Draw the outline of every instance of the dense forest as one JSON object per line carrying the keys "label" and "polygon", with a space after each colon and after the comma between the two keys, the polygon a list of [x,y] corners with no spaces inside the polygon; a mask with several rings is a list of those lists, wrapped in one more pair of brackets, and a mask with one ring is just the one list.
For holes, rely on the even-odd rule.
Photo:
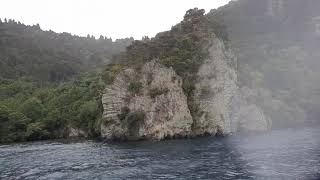
{"label": "dense forest", "polygon": [[320,88],[319,83],[320,82],[319,63],[320,54],[318,50],[320,43],[320,18],[319,14],[320,2],[310,0],[306,1],[294,0],[240,0],[236,1],[232,1],[227,5],[216,10],[212,10],[208,15],[223,24],[226,28],[231,44],[237,55],[239,67],[238,72],[239,82],[242,86],[246,86],[254,89],[253,94],[256,98],[253,101],[261,106],[273,121],[273,127],[276,128],[295,126],[299,126],[303,123],[309,123],[313,124],[318,122],[320,104],[319,93]]}
{"label": "dense forest", "polygon": [[[225,27],[214,19],[205,15],[205,10],[196,8],[187,11],[182,21],[171,28],[171,30],[159,33],[153,38],[146,37],[140,41],[134,41],[131,45],[127,47],[127,51],[116,56],[114,58],[109,67],[104,72],[103,77],[107,77],[112,78],[105,82],[111,83],[116,74],[122,69],[126,67],[134,68],[139,72],[140,68],[147,62],[153,60],[162,65],[173,68],[178,75],[182,77],[182,84],[184,92],[187,96],[188,102],[188,106],[193,116],[200,111],[198,106],[194,101],[195,84],[197,80],[197,73],[200,67],[203,63],[204,59],[208,57],[208,49],[212,38],[216,37],[228,43],[228,36],[226,32]],[[154,90],[153,94],[162,94],[161,90]],[[140,83],[134,81],[132,84],[136,86]]]}
{"label": "dense forest", "polygon": [[99,39],[89,35],[85,37],[74,36],[68,33],[56,33],[52,31],[45,31],[41,30],[39,25],[27,26],[13,20],[7,20],[5,19],[3,23],[0,19],[0,75],[2,78],[13,79],[27,79],[40,82],[63,82],[77,74],[101,67],[109,62],[113,55],[123,52],[128,45],[133,41],[133,38],[121,39],[114,41],[112,39],[101,36]]}
{"label": "dense forest", "polygon": [[[161,59],[160,63],[173,68],[183,77],[184,89],[191,98],[194,89],[195,73],[206,56],[205,46],[209,43],[210,37],[217,35],[224,40],[228,39],[223,26],[211,18],[204,16],[205,10],[195,9],[188,10],[182,22],[172,27],[170,31],[160,33],[153,38],[144,37],[141,41],[134,41],[130,39],[118,40],[113,42],[109,39],[101,38],[97,40],[89,36],[87,38],[74,36],[65,33],[59,34],[49,31],[42,31],[39,26],[25,26],[12,20],[0,24],[1,31],[0,38],[2,43],[3,51],[0,53],[3,71],[1,75],[0,98],[0,120],[1,127],[0,142],[10,142],[68,137],[73,128],[80,129],[84,131],[81,135],[87,137],[99,136],[102,110],[101,95],[105,85],[111,83],[117,74],[126,67],[140,68],[142,64],[153,59]],[[196,113],[196,106],[192,111]],[[192,107],[192,98],[189,103]]]}
{"label": "dense forest", "polygon": [[[92,36],[84,37],[75,36],[67,33],[56,33],[52,31],[42,31],[39,25],[27,26],[13,20],[0,20],[0,143],[10,142],[68,137],[72,129],[82,129],[81,136],[88,137],[99,136],[102,110],[101,99],[102,92],[106,84],[112,83],[117,74],[126,67],[134,67],[138,72],[142,65],[148,61],[156,59],[160,64],[173,68],[183,80],[183,89],[188,98],[188,104],[191,114],[197,113],[197,105],[193,103],[192,97],[195,88],[196,72],[207,54],[206,48],[209,44],[211,36],[216,36],[223,41],[234,50],[238,58],[238,82],[241,87],[250,87],[253,98],[249,100],[262,107],[265,112],[271,117],[275,128],[295,126],[305,122],[314,123],[320,115],[318,110],[320,106],[319,91],[319,61],[320,54],[317,50],[320,44],[320,19],[317,11],[320,7],[320,3],[302,3],[298,0],[284,1],[239,0],[205,14],[204,10],[198,9],[192,9],[188,11],[181,22],[173,26],[170,31],[162,32],[151,38],[145,37],[140,41],[135,41],[131,38],[115,40],[101,36],[98,40]],[[138,83],[133,82],[130,87],[133,91],[139,87]]]}
{"label": "dense forest", "polygon": [[82,136],[95,136],[99,134],[96,123],[99,123],[102,114],[100,96],[104,86],[104,82],[101,78],[100,74],[103,69],[116,54],[125,51],[126,47],[133,42],[133,38],[121,39],[114,41],[113,40],[102,36],[98,39],[92,36],[84,37],[74,36],[68,33],[56,33],[52,31],[42,31],[39,25],[29,26],[10,20],[0,20],[0,142],[9,142],[58,138],[67,137],[71,127],[83,128],[87,132]]}

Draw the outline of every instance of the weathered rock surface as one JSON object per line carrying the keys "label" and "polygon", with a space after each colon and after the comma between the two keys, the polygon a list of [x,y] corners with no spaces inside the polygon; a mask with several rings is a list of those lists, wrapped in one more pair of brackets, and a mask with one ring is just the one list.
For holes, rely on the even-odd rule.
{"label": "weathered rock surface", "polygon": [[253,90],[250,89],[246,87],[245,87],[238,89],[237,93],[233,96],[231,103],[231,112],[230,116],[231,122],[231,131],[234,132],[242,131],[245,132],[259,132],[266,131],[271,128],[272,123],[269,117],[268,118],[260,107],[256,105],[253,99],[255,99]]}
{"label": "weathered rock surface", "polygon": [[[132,69],[128,69],[119,74],[112,85],[107,87],[102,100],[104,108],[104,113],[105,123],[103,123],[101,130],[102,137],[109,139],[154,139],[158,140],[166,138],[190,136],[191,132],[192,119],[187,104],[187,98],[184,94],[182,88],[182,79],[175,73],[173,69],[165,67],[156,63],[154,60],[144,65],[139,75]],[[133,82],[138,82],[142,85],[140,89],[137,93],[130,92],[128,86]],[[134,113],[143,113],[143,119],[138,120],[134,118]],[[130,111],[125,117],[121,118],[119,115],[123,114],[122,110],[125,108]],[[138,122],[131,122],[133,121],[140,121]]]}
{"label": "weathered rock surface", "polygon": [[232,53],[226,49],[223,42],[216,38],[210,43],[212,44],[209,50],[209,55],[200,68],[198,73],[198,77],[199,81],[196,85],[196,91],[194,99],[199,106],[201,111],[199,117],[195,117],[195,126],[194,130],[196,135],[200,135],[205,133],[215,135],[216,133],[223,134],[228,134],[231,132],[230,125],[231,121],[229,116],[230,112],[230,106],[232,97],[236,94],[237,88],[236,59]]}
{"label": "weathered rock surface", "polygon": [[88,133],[87,131],[80,128],[69,126],[68,129],[68,137],[71,138],[76,138],[81,137],[86,138],[88,137]]}
{"label": "weathered rock surface", "polygon": [[[195,85],[195,92],[192,98],[194,105],[198,107],[198,112],[194,113],[192,118],[188,105],[188,100],[182,88],[182,79],[175,72],[172,68],[165,67],[153,61],[149,62],[144,65],[139,73],[132,69],[128,69],[120,73],[116,78],[113,84],[106,87],[102,100],[104,108],[104,117],[105,121],[102,125],[101,130],[102,137],[109,139],[122,139],[126,140],[149,139],[161,140],[167,138],[195,136],[208,134],[213,135],[226,135],[238,131],[264,131],[270,128],[271,124],[261,109],[253,103],[248,101],[250,94],[246,94],[241,91],[237,85],[237,61],[230,49],[226,48],[223,42],[217,38],[213,38],[209,49],[209,56],[204,61],[199,70],[197,75],[198,79]],[[139,87],[138,91],[131,92],[129,87],[132,83]]]}

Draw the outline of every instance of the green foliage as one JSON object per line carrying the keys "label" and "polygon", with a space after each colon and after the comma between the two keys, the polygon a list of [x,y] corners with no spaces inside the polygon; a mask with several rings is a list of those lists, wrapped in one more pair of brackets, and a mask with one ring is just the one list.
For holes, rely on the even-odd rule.
{"label": "green foliage", "polygon": [[187,96],[190,97],[193,95],[195,88],[195,80],[192,78],[188,78],[184,79],[182,86],[183,89]]}
{"label": "green foliage", "polygon": [[97,117],[98,113],[99,115],[98,103],[96,101],[92,100],[84,102],[80,105],[79,110],[78,119],[80,120],[80,124],[78,125],[83,126],[81,125],[87,126],[85,125],[90,123],[88,122],[94,122]]}
{"label": "green foliage", "polygon": [[[135,41],[131,44],[133,38],[115,41],[102,37],[97,40],[93,36],[83,37],[73,36],[67,33],[58,34],[51,31],[42,31],[39,26],[27,26],[10,21],[0,24],[0,143],[20,141],[59,138],[63,137],[67,128],[71,126],[87,130],[90,136],[99,135],[102,118],[102,110],[101,97],[105,84],[110,84],[123,69],[127,67],[134,68],[139,71],[143,64],[157,58],[158,62],[168,67],[172,67],[183,80],[183,88],[188,97],[188,103],[193,111],[197,111],[196,105],[192,104],[192,97],[196,80],[196,72],[208,54],[206,49],[214,32],[208,17],[204,15],[204,10],[192,9],[186,13],[183,21],[175,26],[168,32],[159,33],[155,38],[145,38],[141,41]],[[144,123],[145,115],[143,111],[131,111],[125,107],[118,116],[129,128],[131,136],[137,134],[142,123]],[[112,56],[113,62],[100,74],[91,74],[77,75],[90,70],[99,71],[98,67],[106,63]],[[142,87],[142,83],[138,81],[133,81],[128,84],[128,90],[133,94],[139,93]],[[151,89],[150,96],[154,98],[159,95],[167,93],[168,89]],[[152,75],[147,79],[149,86],[152,82]],[[121,53],[127,45],[126,53]],[[215,24],[216,29],[221,28]]]}
{"label": "green foliage", "polygon": [[128,131],[129,129],[130,136],[137,136],[138,133],[141,125],[144,123],[145,117],[145,112],[141,110],[137,110],[139,111],[135,111],[128,113],[128,114],[125,119],[125,121],[127,125]]}
{"label": "green foliage", "polygon": [[152,88],[154,89],[150,89],[149,93],[152,99],[153,98],[154,100],[155,97],[165,94],[166,94],[170,91],[166,88],[161,89],[159,88]]}
{"label": "green foliage", "polygon": [[24,141],[26,136],[25,133],[26,133],[26,129],[31,120],[24,115],[22,113],[11,110],[5,106],[4,105],[0,105],[0,143],[5,142]]}
{"label": "green foliage", "polygon": [[110,66],[109,64],[103,73],[102,77],[105,83],[107,84],[111,84],[119,73],[123,70],[123,66],[120,64],[110,64]]}
{"label": "green foliage", "polygon": [[[131,45],[127,47],[127,51],[119,56],[115,56],[114,61],[121,64],[126,67],[134,68],[139,71],[142,66],[148,61],[156,59],[158,63],[162,64],[168,67],[172,67],[183,80],[183,88],[185,93],[187,94],[188,100],[192,104],[192,97],[195,89],[194,85],[196,81],[198,69],[208,55],[207,49],[210,44],[210,39],[215,36],[215,33],[219,32],[218,36],[222,39],[227,39],[226,34],[223,34],[224,26],[217,23],[214,19],[204,15],[205,11],[204,10],[195,8],[188,10],[183,20],[178,24],[172,27],[171,31],[164,32],[157,34],[155,38],[147,39],[140,41],[134,41]],[[153,97],[163,93],[156,90],[151,90],[150,95]],[[129,89],[135,92],[139,92],[136,84],[131,84]],[[146,81],[149,85],[152,81],[152,77]]]}
{"label": "green foliage", "polygon": [[[245,0],[232,2],[222,8],[212,11],[207,15],[210,20],[221,22],[227,26],[230,33],[230,40],[235,50],[238,60],[238,81],[240,86],[249,87],[254,92],[249,95],[255,97],[250,100],[262,108],[267,116],[271,117],[274,127],[300,126],[319,121],[320,113],[319,111],[320,107],[319,84],[320,80],[319,65],[319,42],[314,24],[307,25],[305,22],[317,13],[320,6],[319,1],[317,3],[313,2],[311,6],[298,0],[291,0],[285,3],[281,10],[281,15],[277,14],[278,19],[268,15],[267,1]],[[282,17],[286,17],[286,23],[280,20]]]}
{"label": "green foliage", "polygon": [[37,123],[32,123],[28,125],[26,132],[27,141],[28,140],[37,140],[48,139],[50,135],[50,133],[45,129],[45,125],[41,122],[35,122]]}
{"label": "green foliage", "polygon": [[138,81],[134,81],[130,82],[128,86],[128,89],[131,93],[135,94],[139,93],[142,88],[142,83]]}
{"label": "green foliage", "polygon": [[122,107],[121,110],[120,114],[118,114],[118,118],[122,121],[126,119],[127,115],[130,113],[130,109],[129,108],[125,106],[126,107]]}
{"label": "green foliage", "polygon": [[131,110],[127,107],[122,107],[121,110],[120,114],[118,114],[118,117],[121,121],[123,125],[124,126],[128,129],[130,136],[137,136],[137,135],[142,124],[144,123],[145,119],[145,112],[141,110],[133,111],[129,111]]}
{"label": "green foliage", "polygon": [[66,127],[71,126],[87,130],[91,136],[96,136],[101,132],[97,127],[101,121],[102,110],[101,97],[105,84],[98,74],[87,74],[77,78],[70,82],[60,85],[51,85],[44,88],[39,87],[35,84],[20,81],[8,80],[3,84],[0,85],[0,92],[6,92],[6,89],[13,87],[18,90],[13,93],[4,93],[0,100],[0,142],[10,142],[30,140],[38,140],[56,138],[62,138],[65,133]]}
{"label": "green foliage", "polygon": [[97,40],[93,37],[84,37],[74,36],[68,33],[56,33],[52,31],[44,31],[40,29],[40,26],[29,26],[13,21],[2,23],[0,23],[0,77],[11,79],[26,79],[36,81],[41,83],[52,82],[64,82],[74,76],[92,69],[96,69],[100,66],[105,64],[115,55],[124,51],[127,46],[133,41],[133,38],[120,39],[116,41],[103,37]]}
{"label": "green foliage", "polygon": [[202,86],[200,90],[200,94],[202,98],[206,98],[211,95],[211,90],[210,86]]}
{"label": "green foliage", "polygon": [[202,60],[207,56],[207,52],[204,50],[209,41],[211,36],[213,36],[213,32],[209,26],[209,19],[204,14],[204,10],[195,8],[188,11],[183,21],[172,28],[171,31],[163,32],[156,35],[156,37],[146,41],[134,41],[127,49],[126,53],[115,57],[114,61],[121,63],[127,66],[139,69],[144,63],[153,59],[158,59],[159,62],[169,67],[173,67],[178,74],[184,76],[188,75],[188,73],[193,73],[197,71],[199,66],[202,64]]}
{"label": "green foliage", "polygon": [[38,120],[44,116],[45,116],[46,111],[43,105],[40,101],[40,100],[34,97],[31,98],[27,100],[20,106],[19,111],[25,115],[29,118],[35,121]]}

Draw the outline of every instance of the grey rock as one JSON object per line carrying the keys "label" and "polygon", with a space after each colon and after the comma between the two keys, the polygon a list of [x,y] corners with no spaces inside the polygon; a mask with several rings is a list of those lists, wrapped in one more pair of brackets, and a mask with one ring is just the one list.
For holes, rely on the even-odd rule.
{"label": "grey rock", "polygon": [[[139,75],[134,70],[129,69],[119,74],[111,86],[106,87],[105,93],[102,100],[104,108],[104,117],[105,121],[102,125],[101,130],[102,137],[109,139],[151,139],[158,140],[166,138],[190,136],[191,132],[192,119],[187,104],[187,98],[183,92],[182,87],[182,79],[176,74],[172,68],[167,68],[153,61],[145,64]],[[145,113],[145,120],[139,125],[137,132],[133,135],[124,121],[119,119],[119,115],[122,107],[128,107],[131,112],[141,111]],[[139,81],[142,85],[141,91],[133,95],[128,89],[128,84],[134,80]],[[163,90],[164,93],[151,98],[150,93],[152,89]]]}

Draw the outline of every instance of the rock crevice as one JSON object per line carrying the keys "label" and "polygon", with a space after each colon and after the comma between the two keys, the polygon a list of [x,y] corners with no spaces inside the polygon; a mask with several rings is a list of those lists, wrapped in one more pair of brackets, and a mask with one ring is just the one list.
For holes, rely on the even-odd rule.
{"label": "rock crevice", "polygon": [[[143,139],[149,139],[160,140],[168,138],[199,136],[208,134],[213,135],[226,135],[240,130],[249,131],[264,131],[268,129],[270,125],[269,120],[264,114],[262,110],[254,104],[247,101],[242,92],[237,85],[237,61],[231,50],[225,47],[224,41],[214,37],[208,50],[209,54],[200,67],[197,74],[197,80],[195,84],[195,90],[192,97],[187,97],[182,88],[183,80],[172,68],[165,67],[154,60],[146,63],[140,70],[126,69],[119,74],[111,85],[107,86],[103,95],[102,101],[104,109],[104,121],[101,128],[102,137],[109,139],[134,140]],[[188,102],[188,98],[192,98],[195,105],[198,106],[199,112],[192,116]]]}

